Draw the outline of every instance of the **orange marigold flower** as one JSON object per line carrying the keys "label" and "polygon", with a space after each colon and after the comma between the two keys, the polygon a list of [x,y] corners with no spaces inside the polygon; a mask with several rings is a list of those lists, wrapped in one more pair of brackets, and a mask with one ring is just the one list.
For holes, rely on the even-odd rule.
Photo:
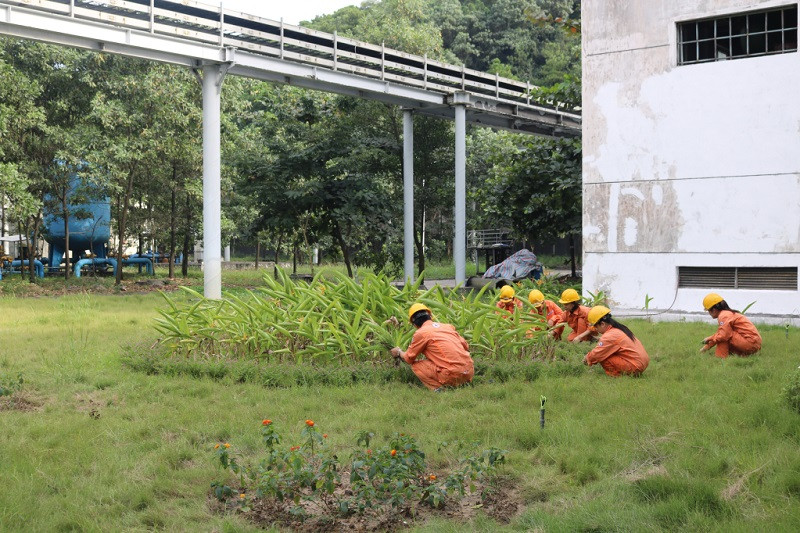
{"label": "orange marigold flower", "polygon": [[328,434],[326,432],[324,435],[323,433],[323,438],[327,439],[328,438]]}
{"label": "orange marigold flower", "polygon": [[230,448],[231,445],[229,443],[225,443],[224,446],[226,449]]}
{"label": "orange marigold flower", "polygon": [[245,499],[246,495],[243,493],[242,492],[239,496],[240,499]]}
{"label": "orange marigold flower", "polygon": [[392,457],[396,456],[397,451],[394,449],[390,451]]}
{"label": "orange marigold flower", "polygon": [[307,426],[312,427],[314,426],[314,424],[313,420],[307,419],[305,422]]}
{"label": "orange marigold flower", "polygon": [[373,454],[372,453],[372,450],[371,449],[367,449],[367,452],[365,452],[369,455]]}
{"label": "orange marigold flower", "polygon": [[219,449],[220,445],[218,442],[216,445],[215,443],[214,449]]}
{"label": "orange marigold flower", "polygon": [[265,419],[262,421],[262,425],[265,426],[269,425],[273,422],[269,419]]}
{"label": "orange marigold flower", "polygon": [[300,446],[292,446],[290,449],[290,451],[295,451],[300,449]]}
{"label": "orange marigold flower", "polygon": [[429,480],[434,481],[437,479],[437,476],[433,474],[432,473],[429,477]]}

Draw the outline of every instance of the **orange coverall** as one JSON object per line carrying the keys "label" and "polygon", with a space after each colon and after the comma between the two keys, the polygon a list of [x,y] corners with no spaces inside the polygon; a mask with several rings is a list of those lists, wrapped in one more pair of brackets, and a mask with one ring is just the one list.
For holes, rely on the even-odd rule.
{"label": "orange coverall", "polygon": [[[562,321],[561,317],[564,311],[554,302],[550,300],[544,300],[543,304],[537,309],[534,307],[531,312],[533,314],[537,314],[545,319],[546,324],[549,327]],[[564,329],[563,326],[552,331],[555,339],[560,340]],[[540,328],[536,327],[531,330],[536,331],[540,330]]]}
{"label": "orange coverall", "polygon": [[521,300],[517,298],[513,298],[513,299],[505,302],[503,301],[497,301],[496,307],[509,313],[509,315],[504,315],[503,318],[509,318],[511,314],[513,314],[517,308],[522,308],[523,304]]}
{"label": "orange coverall", "polygon": [[[572,330],[568,337],[568,341],[573,341],[575,337],[583,333],[589,329],[589,325],[587,319],[590,307],[580,305],[573,313],[571,313],[565,309],[562,314],[559,322],[566,322]],[[594,333],[584,337],[583,341],[590,341],[595,335]]]}
{"label": "orange coverall", "polygon": [[617,376],[624,374],[639,375],[646,369],[649,363],[649,357],[639,339],[632,340],[621,330],[611,327],[600,338],[597,346],[588,353],[585,359],[588,365],[600,364],[608,376]]}
{"label": "orange coverall", "polygon": [[[434,390],[442,386],[456,386],[471,381],[474,374],[473,361],[469,353],[467,341],[458,334],[452,325],[430,321],[426,321],[414,334],[410,345],[402,357],[410,366],[412,370],[427,388]],[[417,356],[422,353],[426,359],[417,361]]]}
{"label": "orange coverall", "polygon": [[756,327],[744,315],[726,310],[722,310],[717,317],[719,326],[716,334],[711,336],[709,344],[716,347],[715,356],[725,359],[731,353],[743,356],[750,355],[760,350],[762,339]]}

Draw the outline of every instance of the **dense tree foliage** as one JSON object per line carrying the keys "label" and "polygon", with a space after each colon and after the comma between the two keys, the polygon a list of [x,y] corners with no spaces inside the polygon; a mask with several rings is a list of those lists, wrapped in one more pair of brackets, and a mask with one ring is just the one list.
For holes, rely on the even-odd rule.
{"label": "dense tree foliage", "polygon": [[[0,98],[0,202],[13,207],[1,213],[34,239],[38,237],[43,208],[69,219],[69,190],[61,163],[93,169],[84,176],[98,191],[111,196],[117,255],[129,244],[141,250],[154,245],[174,258],[181,247],[185,255],[201,231],[201,92],[192,73],[184,69],[134,59],[3,39],[0,48]],[[262,245],[278,254],[285,248],[295,256],[314,245],[345,261],[351,274],[355,265],[399,268],[402,261],[402,110],[384,104],[228,77],[223,85],[223,243],[234,241]],[[548,86],[534,96],[552,105],[580,105],[579,0],[369,0],[308,22],[315,28],[466,66]],[[468,226],[475,228],[510,226],[520,238],[533,240],[573,234],[580,228],[580,143],[554,142],[472,127],[468,131]],[[424,270],[426,257],[445,258],[452,252],[454,129],[449,121],[415,116],[415,242],[419,269]]]}

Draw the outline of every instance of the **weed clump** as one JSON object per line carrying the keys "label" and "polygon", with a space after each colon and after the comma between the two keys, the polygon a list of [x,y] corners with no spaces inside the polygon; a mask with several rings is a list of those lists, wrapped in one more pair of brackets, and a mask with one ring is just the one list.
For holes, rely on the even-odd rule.
{"label": "weed clump", "polygon": [[800,367],[791,375],[787,384],[782,391],[784,399],[790,408],[795,412],[800,413]]}

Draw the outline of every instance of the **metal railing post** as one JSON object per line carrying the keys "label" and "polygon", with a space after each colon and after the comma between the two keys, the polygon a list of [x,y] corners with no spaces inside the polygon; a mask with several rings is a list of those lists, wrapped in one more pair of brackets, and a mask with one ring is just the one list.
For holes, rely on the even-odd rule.
{"label": "metal railing post", "polygon": [[224,46],[224,14],[223,3],[224,2],[220,1],[220,7],[219,5],[220,13],[220,18],[219,43],[220,47]]}
{"label": "metal railing post", "polygon": [[[153,34],[155,30],[154,29],[154,8],[155,8],[154,4],[155,0],[150,0],[149,13],[149,23],[150,27],[149,30],[151,34]],[[73,1],[75,0],[70,0]]]}
{"label": "metal railing post", "polygon": [[280,22],[280,30],[279,53],[279,58],[282,59],[284,58],[284,21],[283,17],[281,17]]}
{"label": "metal railing post", "polygon": [[337,56],[338,42],[338,36],[337,31],[334,31],[333,36],[333,69],[335,72],[338,68]]}

